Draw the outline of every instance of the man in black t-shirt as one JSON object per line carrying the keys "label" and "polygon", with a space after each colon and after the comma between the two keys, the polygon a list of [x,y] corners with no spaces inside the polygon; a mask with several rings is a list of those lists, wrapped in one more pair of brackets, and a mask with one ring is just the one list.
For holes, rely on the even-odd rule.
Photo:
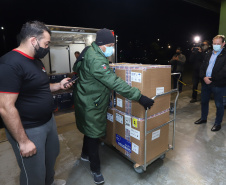
{"label": "man in black t-shirt", "polygon": [[20,184],[23,185],[27,184],[38,185],[66,184],[65,180],[58,180],[58,182],[54,180],[54,167],[56,159],[59,153],[59,141],[54,118],[52,114],[53,104],[53,100],[51,92],[63,89],[67,89],[71,87],[73,83],[70,83],[64,87],[64,85],[70,78],[65,78],[59,83],[53,84],[49,84],[49,79],[46,73],[45,68],[40,59],[44,57],[49,51],[50,36],[51,32],[42,22],[34,21],[25,23],[23,26],[20,33],[21,42],[19,47],[9,52],[0,58],[0,115],[2,118],[6,127],[6,134],[12,146],[17,159],[18,164],[21,170],[20,179]]}

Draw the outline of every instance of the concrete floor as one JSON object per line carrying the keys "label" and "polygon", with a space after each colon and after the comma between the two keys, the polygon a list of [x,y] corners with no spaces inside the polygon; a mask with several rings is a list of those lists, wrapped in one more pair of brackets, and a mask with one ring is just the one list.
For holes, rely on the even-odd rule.
{"label": "concrete floor", "polygon": [[[191,95],[191,90],[189,86],[186,86],[180,96],[178,101],[176,125],[175,149],[168,152],[164,160],[158,159],[150,165],[149,165],[146,172],[142,174],[138,174],[134,171],[132,163],[125,158],[117,151],[105,145],[100,147],[101,168],[105,179],[105,185],[194,185],[226,185],[226,142],[225,138],[226,134],[226,114],[224,117],[221,130],[217,132],[211,132],[210,130],[214,122],[216,110],[213,99],[210,103],[210,109],[207,124],[197,125],[193,124],[196,120],[200,118],[200,101],[193,104],[189,103]],[[95,184],[89,170],[89,163],[80,161],[79,159],[81,151],[83,135],[76,129],[74,115],[73,111],[68,113],[55,115],[57,123],[59,136],[61,147],[61,151],[56,163],[56,178],[62,178],[67,180],[67,185],[90,185]],[[0,143],[0,185],[19,185],[19,170],[13,152],[9,143],[6,141]]]}

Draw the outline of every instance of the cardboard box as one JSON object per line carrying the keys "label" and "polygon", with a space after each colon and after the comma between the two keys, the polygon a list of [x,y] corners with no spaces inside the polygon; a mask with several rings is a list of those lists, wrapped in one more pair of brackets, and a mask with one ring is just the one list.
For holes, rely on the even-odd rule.
{"label": "cardboard box", "polygon": [[[115,110],[115,116],[116,120],[115,123],[116,145],[116,149],[118,150],[128,157],[133,161],[140,165],[144,165],[144,139],[145,141],[144,132],[145,126],[143,118],[137,118],[129,115],[118,110]],[[147,163],[153,159],[168,149],[169,139],[169,124],[151,133],[147,137]],[[148,118],[147,123],[147,130],[150,130],[159,126],[169,121],[169,109],[152,116]]]}
{"label": "cardboard box", "polygon": [[[128,83],[130,86],[138,88],[142,94],[150,98],[163,93],[167,92],[171,90],[171,65],[152,65],[130,64],[110,64],[111,68],[115,71],[116,75],[118,76]],[[144,108],[137,102],[128,100],[116,93],[116,106],[115,108],[130,115],[132,115],[137,117],[144,118],[145,112]],[[155,103],[153,107],[148,111],[148,116],[155,114],[164,110],[170,107],[170,94],[155,99]]]}
{"label": "cardboard box", "polygon": [[116,142],[115,135],[115,109],[111,109],[109,108],[107,112],[107,120],[106,133],[105,137],[102,138],[105,143],[109,145],[111,145],[115,147],[116,143],[115,140]]}
{"label": "cardboard box", "polygon": [[[129,100],[125,98],[119,94],[116,94],[116,104],[115,108],[130,115],[132,115],[136,117],[144,118],[145,116],[145,110],[143,106],[139,104],[139,102]],[[170,106],[170,95],[171,94],[156,98],[155,101],[154,105],[147,111],[148,117],[152,115],[156,114],[159,112],[161,112],[169,108]]]}

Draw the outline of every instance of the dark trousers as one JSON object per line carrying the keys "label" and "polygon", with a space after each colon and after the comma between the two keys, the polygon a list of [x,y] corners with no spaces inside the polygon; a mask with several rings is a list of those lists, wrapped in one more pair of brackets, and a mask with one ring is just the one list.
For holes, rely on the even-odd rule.
{"label": "dark trousers", "polygon": [[85,155],[89,156],[90,166],[91,171],[99,173],[100,171],[100,167],[99,150],[99,138],[91,138],[87,136],[84,135],[83,144],[82,153]]}
{"label": "dark trousers", "polygon": [[174,89],[178,88],[177,86],[177,82],[178,82],[179,90],[181,93],[183,84],[177,80],[183,81],[182,80],[182,73],[180,79],[179,78],[180,75],[174,75],[173,77]]}
{"label": "dark trousers", "polygon": [[215,123],[217,125],[221,125],[221,124],[223,117],[224,113],[223,98],[225,90],[226,87],[214,87],[210,85],[204,83],[202,84],[201,97],[201,108],[202,112],[201,119],[206,120],[207,120],[208,113],[209,109],[209,102],[211,94],[212,93],[214,94],[214,98],[216,107],[217,109]]}
{"label": "dark trousers", "polygon": [[17,161],[20,168],[20,185],[49,185],[53,184],[55,171],[54,170],[56,159],[59,153],[59,141],[57,132],[56,123],[53,116],[47,123],[42,125],[38,127],[33,128],[25,129],[25,131],[28,137],[35,145],[37,149],[37,153],[31,157],[22,157],[20,152],[18,143],[16,141],[6,129],[6,134],[8,139],[11,144],[13,149],[16,156]]}
{"label": "dark trousers", "polygon": [[200,81],[200,77],[196,75],[193,75],[192,82],[193,80],[193,88],[192,99],[197,99],[197,93],[198,85]]}

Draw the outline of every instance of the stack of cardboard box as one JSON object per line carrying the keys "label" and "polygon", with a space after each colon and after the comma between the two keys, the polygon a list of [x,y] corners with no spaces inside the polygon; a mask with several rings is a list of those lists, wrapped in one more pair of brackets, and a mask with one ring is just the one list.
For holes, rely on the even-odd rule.
{"label": "stack of cardboard box", "polygon": [[[145,109],[137,102],[128,100],[117,93],[112,93],[112,102],[113,108],[109,109],[107,118],[108,120],[105,142],[113,146],[128,157],[133,161],[140,165],[144,165],[144,150],[145,130],[144,132],[145,124]],[[111,64],[111,68],[115,71],[116,75],[118,76],[128,83],[131,87],[137,87],[141,92],[141,94],[151,98],[159,94],[167,92],[171,90],[171,66],[167,65],[149,65],[117,63],[118,64]],[[170,95],[165,95],[155,99],[155,103],[148,112],[147,126],[147,130],[153,129],[169,121]],[[168,149],[169,125],[167,125],[151,133],[147,137],[147,162],[150,161]]]}

